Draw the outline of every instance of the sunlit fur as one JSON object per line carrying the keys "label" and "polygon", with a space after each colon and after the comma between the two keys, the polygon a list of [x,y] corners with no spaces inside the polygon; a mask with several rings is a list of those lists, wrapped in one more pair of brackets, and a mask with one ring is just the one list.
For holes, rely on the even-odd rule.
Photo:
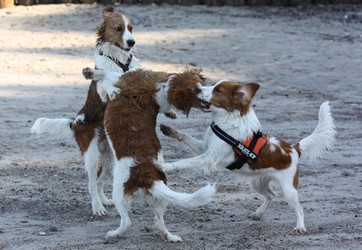
{"label": "sunlit fur", "polygon": [[[74,135],[84,159],[84,163],[88,176],[89,190],[91,198],[92,210],[93,214],[102,215],[106,213],[105,205],[112,205],[112,201],[106,198],[103,191],[103,181],[111,171],[111,152],[107,141],[105,135],[103,124],[104,113],[108,100],[113,98],[120,90],[111,84],[112,81],[107,80],[102,82],[92,81],[89,88],[86,101],[84,105],[78,113],[75,119],[69,119],[65,118],[59,119],[38,118],[31,129],[31,132],[39,135],[44,134],[66,138]],[[102,15],[103,19],[97,30],[97,40],[95,54],[95,64],[97,69],[106,69],[113,72],[117,72],[118,77],[124,73],[122,69],[109,58],[110,57],[126,64],[131,52],[131,50],[135,42],[132,33],[132,24],[127,16],[121,13],[114,12],[112,8],[104,8]],[[134,55],[130,65],[130,71],[140,67],[139,61]]]}
{"label": "sunlit fur", "polygon": [[[112,196],[116,207],[121,217],[120,226],[115,230],[107,232],[107,238],[122,235],[131,224],[129,211],[133,197],[137,194],[144,194],[154,207],[156,212],[155,223],[167,241],[176,242],[182,240],[179,236],[171,234],[165,226],[163,216],[168,203],[187,208],[199,206],[208,203],[215,192],[215,187],[210,184],[191,194],[181,193],[173,191],[167,187],[167,177],[159,165],[163,160],[160,143],[156,131],[156,121],[159,111],[165,112],[174,107],[187,113],[191,107],[199,107],[201,101],[196,98],[195,91],[197,86],[206,84],[199,71],[189,70],[179,74],[168,74],[164,72],[156,72],[139,69],[124,74],[115,85],[122,90],[116,95],[114,100],[108,103],[105,113],[104,122],[108,140],[114,155],[113,188]],[[96,70],[91,74],[98,79],[112,79],[107,74],[114,74],[114,72]]]}
{"label": "sunlit fur", "polygon": [[[319,115],[319,124],[312,134],[303,139],[295,145],[290,145],[286,141],[267,135],[267,144],[261,152],[258,161],[253,164],[246,164],[239,170],[233,170],[231,174],[239,174],[249,176],[253,188],[265,198],[264,202],[250,217],[254,219],[260,219],[266,211],[274,197],[274,193],[270,187],[270,182],[275,181],[279,184],[286,200],[294,210],[297,217],[297,224],[294,231],[298,233],[306,233],[303,211],[298,198],[298,160],[302,155],[313,159],[322,155],[327,150],[331,148],[335,140],[336,132],[328,102],[321,104]],[[199,87],[198,98],[211,103],[213,121],[224,131],[236,139],[243,141],[262,128],[251,106],[251,102],[260,85],[253,83],[241,84],[234,82],[223,80],[212,86]],[[188,135],[179,132],[163,124],[161,128],[165,134],[185,143],[199,155],[195,157],[161,165],[167,171],[186,168],[199,169],[213,169],[220,168],[229,171],[225,168],[235,160],[235,155],[231,146],[222,140],[208,128],[203,141],[197,140]]]}

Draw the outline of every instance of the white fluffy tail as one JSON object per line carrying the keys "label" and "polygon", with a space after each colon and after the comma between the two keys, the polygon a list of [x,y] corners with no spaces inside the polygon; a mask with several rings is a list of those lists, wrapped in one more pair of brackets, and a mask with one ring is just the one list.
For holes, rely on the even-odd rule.
{"label": "white fluffy tail", "polygon": [[318,119],[319,119],[319,122],[312,134],[306,137],[299,142],[299,144],[303,157],[304,155],[310,160],[316,160],[316,158],[322,155],[326,151],[332,148],[334,144],[336,135],[337,134],[333,119],[330,110],[329,102],[327,101],[322,103],[320,107]]}
{"label": "white fluffy tail", "polygon": [[56,119],[40,118],[35,121],[35,122],[30,131],[33,134],[41,135],[42,134],[48,134],[55,137],[59,137],[68,139],[73,136],[73,131],[70,126],[73,121],[74,120],[68,119]]}
{"label": "white fluffy tail", "polygon": [[150,191],[154,198],[158,199],[177,206],[186,208],[202,206],[210,202],[212,197],[216,191],[215,185],[211,185],[209,184],[195,192],[190,194],[186,193],[179,193],[172,190],[165,185],[163,181],[156,181]]}

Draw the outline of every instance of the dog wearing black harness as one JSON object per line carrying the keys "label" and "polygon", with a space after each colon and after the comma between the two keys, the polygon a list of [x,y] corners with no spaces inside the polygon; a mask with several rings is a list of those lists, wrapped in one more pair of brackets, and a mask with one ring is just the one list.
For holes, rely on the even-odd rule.
{"label": "dog wearing black harness", "polygon": [[267,141],[262,132],[258,130],[256,133],[254,131],[253,135],[243,142],[237,140],[230,136],[225,132],[218,126],[213,122],[210,126],[215,135],[216,135],[221,139],[230,145],[231,145],[234,151],[237,158],[234,162],[227,166],[226,168],[230,170],[239,169],[246,163],[250,163],[251,164],[255,163],[258,159],[259,152],[263,149],[267,142]]}
{"label": "dog wearing black harness", "polygon": [[252,188],[265,197],[264,203],[249,217],[258,221],[265,213],[272,201],[274,193],[270,186],[271,181],[275,181],[280,186],[286,200],[294,210],[297,217],[297,222],[293,232],[300,233],[306,233],[303,209],[299,202],[298,193],[298,183],[299,179],[298,168],[299,158],[303,155],[312,160],[322,155],[333,146],[335,140],[336,132],[328,101],[320,105],[318,125],[312,134],[292,146],[284,140],[261,133],[261,125],[251,105],[252,100],[259,87],[256,83],[241,84],[236,82],[223,80],[212,86],[201,86],[197,91],[197,98],[209,103],[213,122],[207,130],[203,142],[188,135],[179,132],[161,123],[161,129],[164,134],[183,142],[199,155],[194,157],[173,162],[161,164],[165,171],[189,168],[194,169],[225,169],[232,170],[234,174],[246,175],[250,177]]}

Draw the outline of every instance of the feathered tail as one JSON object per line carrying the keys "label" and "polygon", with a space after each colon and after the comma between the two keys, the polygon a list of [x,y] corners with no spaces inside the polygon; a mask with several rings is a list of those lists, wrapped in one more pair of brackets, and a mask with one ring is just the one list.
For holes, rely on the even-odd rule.
{"label": "feathered tail", "polygon": [[212,197],[216,191],[215,185],[211,185],[209,184],[195,192],[190,194],[186,193],[179,193],[172,190],[167,186],[165,185],[163,181],[156,181],[150,191],[154,198],[159,199],[166,202],[177,206],[186,208],[202,206],[210,202]]}
{"label": "feathered tail", "polygon": [[56,137],[65,138],[67,139],[73,137],[73,131],[71,127],[74,120],[65,118],[61,119],[56,119],[40,118],[35,121],[35,122],[30,131],[33,134],[41,135],[42,134],[47,134]]}
{"label": "feathered tail", "polygon": [[337,134],[333,119],[330,110],[329,102],[327,101],[322,103],[320,107],[318,119],[319,119],[319,122],[312,134],[302,139],[299,143],[299,147],[301,150],[301,155],[306,156],[309,160],[313,160],[322,155],[326,151],[332,148],[334,144],[336,135]]}

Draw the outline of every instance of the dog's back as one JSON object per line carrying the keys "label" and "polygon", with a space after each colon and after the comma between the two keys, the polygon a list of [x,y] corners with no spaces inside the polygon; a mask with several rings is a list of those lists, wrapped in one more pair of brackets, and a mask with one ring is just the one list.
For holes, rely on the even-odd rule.
{"label": "dog's back", "polygon": [[132,157],[139,162],[153,160],[156,158],[161,146],[156,134],[155,128],[157,115],[159,111],[159,106],[155,98],[156,93],[159,89],[158,83],[167,81],[169,75],[162,72],[153,72],[140,69],[123,75],[118,85],[122,89],[121,93],[117,95],[116,99],[108,104],[105,116],[105,125],[107,129],[107,133],[111,140],[118,160],[122,157]]}

